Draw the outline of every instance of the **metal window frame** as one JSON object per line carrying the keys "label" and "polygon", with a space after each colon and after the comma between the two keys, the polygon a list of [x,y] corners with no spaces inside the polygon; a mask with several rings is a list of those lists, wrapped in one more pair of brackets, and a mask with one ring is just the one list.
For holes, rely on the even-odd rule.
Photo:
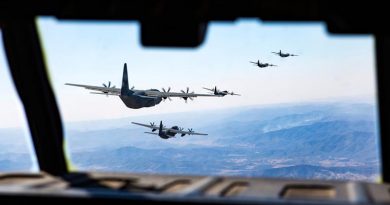
{"label": "metal window frame", "polygon": [[[132,1],[110,0],[103,1],[87,0],[34,0],[28,1],[16,0],[0,1],[0,25],[10,70],[19,95],[24,107],[40,169],[54,175],[62,175],[68,173],[63,146],[63,133],[61,119],[52,89],[49,82],[34,17],[43,15],[54,16],[59,19],[82,20],[136,20],[141,22],[141,27],[146,28],[161,24],[173,24],[173,30],[164,30],[164,26],[160,26],[161,30],[156,31],[165,38],[155,36],[147,31],[157,32],[153,29],[143,29],[142,40],[143,45],[195,47],[202,43],[205,30],[204,25],[211,21],[231,21],[240,17],[253,17],[268,21],[326,22],[328,29],[331,33],[344,34],[373,34],[375,38],[377,89],[379,112],[382,177],[384,182],[390,182],[390,141],[387,137],[390,133],[389,94],[385,92],[389,84],[386,80],[388,73],[389,61],[390,39],[385,27],[388,14],[385,3],[381,1],[357,1],[295,0],[210,0],[189,0],[185,1],[175,0],[136,0]],[[176,34],[175,30],[185,30],[180,35],[189,34],[198,28],[203,30],[199,34],[187,39],[176,45],[171,45]]]}

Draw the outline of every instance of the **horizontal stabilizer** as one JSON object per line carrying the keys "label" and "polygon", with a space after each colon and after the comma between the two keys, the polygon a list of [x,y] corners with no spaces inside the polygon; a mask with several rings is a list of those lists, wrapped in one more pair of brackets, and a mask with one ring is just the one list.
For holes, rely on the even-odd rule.
{"label": "horizontal stabilizer", "polygon": [[148,134],[159,135],[157,133],[151,132],[143,132]]}

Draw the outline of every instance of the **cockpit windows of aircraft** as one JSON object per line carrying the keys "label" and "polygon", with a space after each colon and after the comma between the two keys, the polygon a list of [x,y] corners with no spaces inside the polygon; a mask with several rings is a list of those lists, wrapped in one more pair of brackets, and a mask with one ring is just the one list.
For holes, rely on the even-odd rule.
{"label": "cockpit windows of aircraft", "polygon": [[298,24],[290,23],[265,23],[254,19],[240,20],[230,23],[210,23],[203,45],[195,49],[183,48],[143,47],[140,42],[139,24],[135,22],[88,22],[62,21],[51,18],[38,18],[38,24],[52,83],[64,122],[67,151],[75,170],[114,172],[262,177],[274,177],[311,179],[380,181],[379,141],[375,79],[374,44],[373,36],[367,35],[353,36],[329,35],[323,23]]}
{"label": "cockpit windows of aircraft", "polygon": [[[34,151],[26,118],[24,112],[23,106],[16,91],[9,69],[4,48],[3,41],[0,41],[0,90],[1,94],[0,101],[0,172],[38,172],[38,166]],[[2,39],[2,34],[0,30],[0,39]]]}

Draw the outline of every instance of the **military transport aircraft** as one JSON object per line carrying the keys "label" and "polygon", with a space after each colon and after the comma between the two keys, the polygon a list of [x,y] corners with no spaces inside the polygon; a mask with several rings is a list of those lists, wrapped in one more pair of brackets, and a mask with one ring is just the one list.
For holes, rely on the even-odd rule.
{"label": "military transport aircraft", "polygon": [[275,65],[267,63],[262,63],[258,60],[259,61],[255,62],[250,61],[250,63],[252,63],[261,68],[264,68],[270,66],[270,67],[274,66],[278,66],[276,65]]}
{"label": "military transport aircraft", "polygon": [[[130,122],[133,124],[146,127],[152,129],[152,132],[146,132],[144,133],[151,134],[152,134],[160,136],[160,138],[165,139],[167,139],[175,137],[176,134],[180,134],[182,138],[183,137],[186,135],[207,135],[209,134],[197,133],[192,130],[192,128],[188,129],[188,131],[184,131],[184,128],[181,128],[177,126],[174,126],[170,128],[166,128],[163,124],[161,120],[159,126],[157,126],[153,123],[150,123],[150,125],[146,124],[139,123],[135,122]],[[156,130],[158,130],[158,133],[155,133]]]}
{"label": "military transport aircraft", "polygon": [[181,90],[181,93],[175,92],[170,92],[170,88],[167,90],[163,89],[163,93],[157,89],[137,90],[133,87],[129,90],[127,68],[127,64],[125,63],[124,65],[122,81],[122,87],[120,88],[110,87],[111,83],[109,82],[108,86],[103,83],[103,87],[99,86],[95,86],[78,84],[66,83],[65,85],[75,86],[99,92],[90,92],[93,94],[97,94],[119,96],[120,98],[128,108],[137,109],[145,107],[151,107],[159,104],[162,100],[169,99],[169,101],[171,97],[176,97],[183,98],[187,103],[187,99],[193,100],[194,97],[220,97],[219,95],[205,94],[198,94],[193,92],[189,92],[189,88],[185,91]]}
{"label": "military transport aircraft", "polygon": [[224,96],[229,94],[230,95],[235,95],[239,96],[241,95],[233,92],[226,91],[228,90],[222,91],[218,90],[216,86],[213,88],[206,88],[204,87],[202,88],[213,92],[214,95],[220,96]]}
{"label": "military transport aircraft", "polygon": [[271,52],[273,53],[280,56],[280,57],[284,58],[285,57],[294,56],[298,56],[298,55],[287,53],[282,53],[281,50],[278,52]]}

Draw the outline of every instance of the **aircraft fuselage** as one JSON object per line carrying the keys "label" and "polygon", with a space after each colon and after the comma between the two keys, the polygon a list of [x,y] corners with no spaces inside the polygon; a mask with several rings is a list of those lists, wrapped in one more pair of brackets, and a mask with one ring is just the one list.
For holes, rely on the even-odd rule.
{"label": "aircraft fuselage", "polygon": [[281,53],[280,55],[279,53],[280,57],[287,57],[291,55],[289,54],[285,54]]}
{"label": "aircraft fuselage", "polygon": [[269,66],[269,64],[258,64],[259,67],[263,68]]}
{"label": "aircraft fuselage", "polygon": [[[171,130],[167,130],[165,131],[161,131],[159,134],[159,136],[163,139],[168,139],[173,137],[178,133],[174,132],[169,131]],[[174,126],[170,129],[178,130],[179,129],[178,126]]]}
{"label": "aircraft fuselage", "polygon": [[119,97],[128,108],[137,109],[145,107],[152,107],[158,104],[162,101],[162,98],[160,97],[154,97],[146,96],[144,92],[131,92],[133,93],[128,93],[124,95],[121,94]]}

